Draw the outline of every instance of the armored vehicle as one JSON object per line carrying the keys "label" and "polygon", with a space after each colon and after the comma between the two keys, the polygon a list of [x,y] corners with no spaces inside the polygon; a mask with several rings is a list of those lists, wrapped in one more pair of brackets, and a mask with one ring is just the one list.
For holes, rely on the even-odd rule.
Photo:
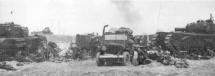
{"label": "armored vehicle", "polygon": [[16,56],[18,53],[25,56],[29,55],[31,53],[36,53],[43,52],[41,51],[45,48],[44,46],[46,45],[47,41],[45,37],[41,36],[29,36],[29,32],[27,27],[23,27],[17,24],[15,24],[12,22],[10,23],[6,23],[0,24],[0,59],[1,57],[0,61],[4,61],[4,60],[9,58],[13,58],[15,57],[16,59]]}
{"label": "armored vehicle", "polygon": [[105,32],[105,28],[109,25],[105,25],[103,29],[102,41],[101,44],[100,49],[96,56],[96,61],[98,66],[107,65],[121,64],[126,65],[131,65],[133,63],[134,65],[138,65],[140,63],[145,60],[146,56],[145,58],[146,55],[144,55],[145,53],[141,50],[141,46],[140,46],[137,44],[135,44],[133,34],[132,36],[133,31],[128,28],[123,28],[125,27],[120,28],[117,30],[113,32]]}
{"label": "armored vehicle", "polygon": [[187,24],[185,28],[175,28],[175,32],[161,32],[157,33],[157,45],[162,46],[162,49],[167,50],[169,50],[172,55],[179,57],[195,57],[199,56],[204,57],[212,57],[214,53],[213,52],[212,50],[215,50],[215,26],[214,21],[212,15],[211,15],[210,19],[204,20],[199,20],[196,22],[191,23]]}

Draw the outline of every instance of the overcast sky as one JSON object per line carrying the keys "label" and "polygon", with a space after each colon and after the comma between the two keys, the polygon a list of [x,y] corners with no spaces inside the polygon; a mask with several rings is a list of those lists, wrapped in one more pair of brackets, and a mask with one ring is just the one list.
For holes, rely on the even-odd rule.
{"label": "overcast sky", "polygon": [[[133,29],[135,34],[141,34],[145,33],[150,34],[154,33],[159,30],[160,31],[170,31],[174,30],[174,27],[184,27],[188,23],[195,21],[199,19],[208,19],[211,12],[215,17],[215,0],[0,0],[0,23],[13,21],[18,24],[29,27],[29,31],[36,31],[41,30],[45,27],[50,27],[52,31],[56,34],[70,35],[74,35],[78,33],[82,34],[87,33],[93,32],[97,32],[101,34],[103,26],[106,24],[110,24],[109,28],[113,27],[117,27],[124,26],[129,27]],[[14,13],[11,15],[11,11]]]}

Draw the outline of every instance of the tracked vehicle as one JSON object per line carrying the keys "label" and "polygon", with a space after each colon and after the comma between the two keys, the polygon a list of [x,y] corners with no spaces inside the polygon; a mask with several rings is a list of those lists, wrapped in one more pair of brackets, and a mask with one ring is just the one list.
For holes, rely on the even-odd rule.
{"label": "tracked vehicle", "polygon": [[12,60],[16,59],[16,55],[19,53],[24,56],[26,56],[30,54],[31,53],[39,53],[43,52],[44,49],[46,45],[47,41],[45,37],[41,36],[29,36],[29,32],[27,27],[24,27],[17,24],[15,24],[12,22],[10,23],[4,23],[0,24],[0,61],[11,60],[12,58]]}
{"label": "tracked vehicle", "polygon": [[214,21],[212,15],[211,15],[210,19],[204,20],[199,20],[196,22],[191,23],[187,24],[185,28],[175,28],[175,32],[161,32],[157,33],[157,38],[156,43],[157,41],[157,46],[162,46],[162,49],[167,50],[168,50],[172,53],[171,54],[177,57],[195,57],[199,56],[204,57],[212,57],[214,53],[213,52],[212,50],[215,50],[215,26]]}

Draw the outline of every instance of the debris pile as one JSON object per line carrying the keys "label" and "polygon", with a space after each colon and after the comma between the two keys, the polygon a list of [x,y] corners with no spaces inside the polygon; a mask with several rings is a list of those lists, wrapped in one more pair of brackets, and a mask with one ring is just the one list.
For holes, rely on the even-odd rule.
{"label": "debris pile", "polygon": [[152,49],[147,51],[148,57],[152,60],[156,60],[156,61],[161,63],[165,65],[173,65],[177,68],[188,68],[189,65],[186,59],[185,58],[181,59],[183,58],[177,58],[172,56],[169,51],[164,51],[159,47],[153,47]]}
{"label": "debris pile", "polygon": [[189,65],[186,59],[176,58],[168,54],[164,54],[161,56],[160,57],[158,60],[158,62],[160,62],[165,65],[173,65],[177,68],[188,68],[189,66]]}
{"label": "debris pile", "polygon": [[179,59],[175,61],[175,67],[178,68],[188,68],[189,66],[188,61],[187,63],[186,59]]}
{"label": "debris pile", "polygon": [[64,58],[68,59],[72,59],[73,57],[72,58],[73,54],[73,50],[70,49],[68,50],[67,51],[65,54]]}
{"label": "debris pile", "polygon": [[0,62],[0,69],[4,69],[8,71],[16,71],[17,69],[13,67],[10,65],[9,65],[5,62]]}
{"label": "debris pile", "polygon": [[[85,60],[89,58],[89,53],[90,55],[89,50],[83,49],[81,49],[77,47],[73,47],[71,50],[73,51],[69,53],[68,51],[67,55],[71,55],[70,57],[75,60]],[[70,56],[66,56],[68,57]]]}

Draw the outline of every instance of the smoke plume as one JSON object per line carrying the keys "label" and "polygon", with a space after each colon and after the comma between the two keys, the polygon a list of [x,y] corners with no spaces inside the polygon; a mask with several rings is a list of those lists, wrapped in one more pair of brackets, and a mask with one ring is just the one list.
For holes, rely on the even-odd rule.
{"label": "smoke plume", "polygon": [[122,16],[125,21],[126,22],[130,24],[134,24],[138,23],[141,19],[140,20],[141,16],[138,10],[135,9],[134,5],[134,1],[130,0],[110,0],[112,4],[114,4]]}

